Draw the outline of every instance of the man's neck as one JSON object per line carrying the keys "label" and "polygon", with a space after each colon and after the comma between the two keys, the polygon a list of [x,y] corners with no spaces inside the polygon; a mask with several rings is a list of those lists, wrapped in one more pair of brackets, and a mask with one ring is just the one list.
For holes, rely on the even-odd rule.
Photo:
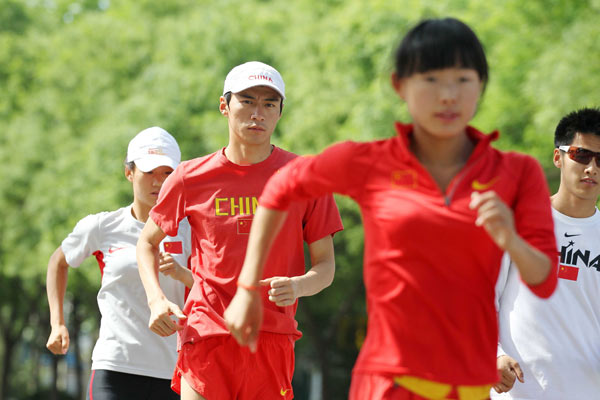
{"label": "man's neck", "polygon": [[577,198],[573,196],[568,196],[563,193],[559,190],[555,195],[551,196],[551,203],[553,208],[562,214],[566,215],[573,218],[585,218],[593,216],[596,211],[596,202],[592,200]]}
{"label": "man's neck", "polygon": [[225,149],[225,155],[230,162],[239,165],[250,165],[259,163],[267,159],[273,150],[274,146],[269,143],[254,146],[236,145],[230,142]]}

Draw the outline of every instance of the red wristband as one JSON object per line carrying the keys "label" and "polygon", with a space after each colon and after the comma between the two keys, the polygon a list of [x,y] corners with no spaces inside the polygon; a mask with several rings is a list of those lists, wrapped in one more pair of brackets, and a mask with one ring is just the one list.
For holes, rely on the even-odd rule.
{"label": "red wristband", "polygon": [[259,290],[259,286],[247,285],[243,284],[238,281],[237,284],[237,286],[246,290],[251,291],[257,291]]}

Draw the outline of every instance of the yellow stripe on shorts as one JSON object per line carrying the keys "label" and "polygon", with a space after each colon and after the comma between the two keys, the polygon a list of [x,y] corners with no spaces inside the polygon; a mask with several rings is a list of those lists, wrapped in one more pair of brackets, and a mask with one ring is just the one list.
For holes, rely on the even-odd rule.
{"label": "yellow stripe on shorts", "polygon": [[[453,386],[449,384],[441,383],[421,378],[407,375],[393,377],[393,381],[404,388],[422,397],[434,400],[441,399],[447,399],[452,390]],[[469,386],[457,386],[457,392],[460,400],[481,400],[488,399],[491,385]]]}

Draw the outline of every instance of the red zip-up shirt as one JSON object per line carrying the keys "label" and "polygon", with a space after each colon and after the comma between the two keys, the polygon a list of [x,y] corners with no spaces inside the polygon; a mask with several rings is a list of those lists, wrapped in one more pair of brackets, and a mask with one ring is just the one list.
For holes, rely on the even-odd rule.
{"label": "red zip-up shirt", "polygon": [[475,225],[476,211],[469,208],[472,191],[494,190],[513,211],[516,229],[524,240],[547,255],[554,265],[545,282],[530,288],[539,297],[549,297],[556,285],[556,249],[548,190],[541,166],[532,157],[512,152],[502,152],[491,147],[490,142],[498,137],[497,131],[486,136],[470,126],[465,130],[475,146],[466,164],[443,192],[409,149],[413,126],[396,123],[398,137],[366,143],[346,142],[333,145],[317,156],[298,158],[271,178],[259,201],[263,207],[286,210],[291,202],[335,192],[349,196],[360,205],[365,235],[364,279],[366,288],[368,320],[367,336],[355,366],[355,372],[414,376],[455,385],[482,385],[497,382],[496,362],[497,324],[494,302],[494,288],[499,270],[502,251],[482,228]]}

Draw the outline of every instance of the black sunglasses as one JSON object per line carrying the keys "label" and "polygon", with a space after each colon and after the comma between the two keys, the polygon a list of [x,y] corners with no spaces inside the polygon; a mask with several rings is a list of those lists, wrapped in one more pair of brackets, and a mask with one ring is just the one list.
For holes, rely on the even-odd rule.
{"label": "black sunglasses", "polygon": [[577,162],[585,165],[589,164],[593,157],[595,158],[597,167],[600,167],[600,152],[594,152],[590,150],[579,147],[565,145],[557,147],[568,154],[569,158]]}

